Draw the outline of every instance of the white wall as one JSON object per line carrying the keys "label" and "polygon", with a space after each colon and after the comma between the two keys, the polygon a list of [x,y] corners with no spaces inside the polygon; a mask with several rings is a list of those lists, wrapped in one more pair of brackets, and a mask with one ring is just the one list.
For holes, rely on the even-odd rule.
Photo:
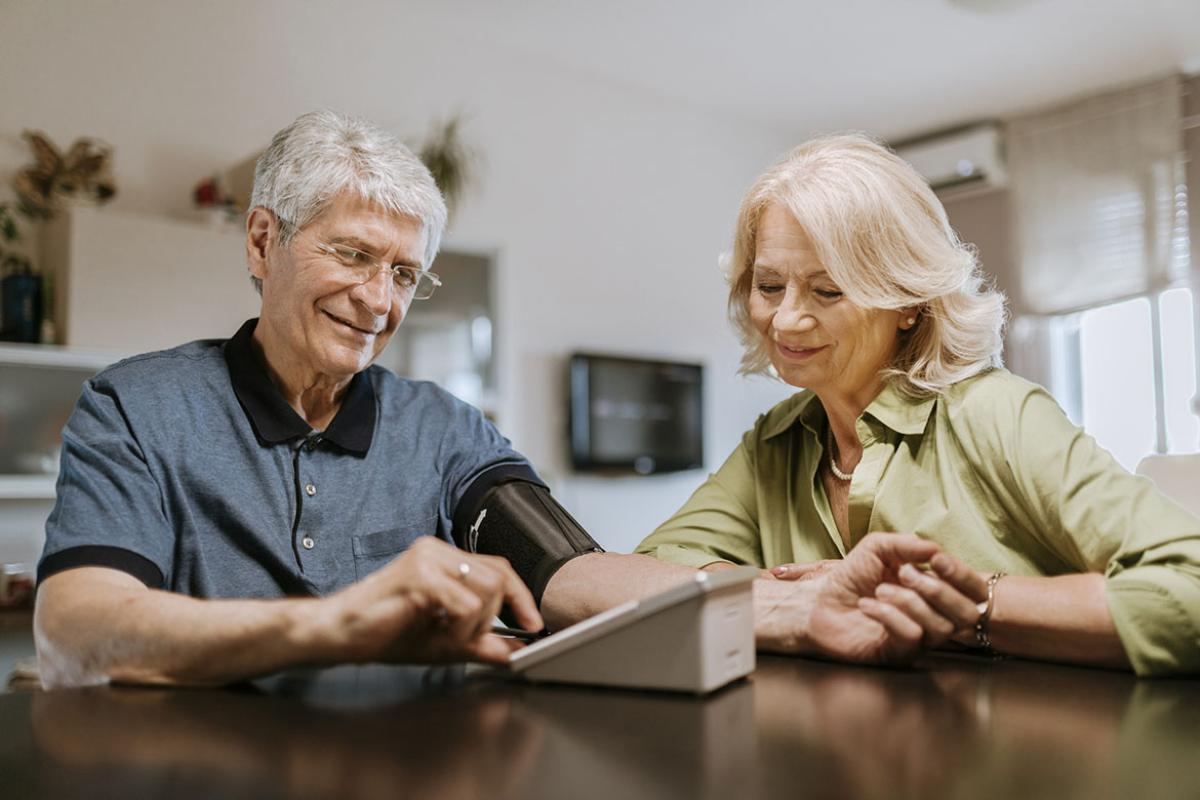
{"label": "white wall", "polygon": [[262,148],[272,133],[303,112],[322,105],[359,114],[417,140],[433,120],[459,110],[470,116],[465,135],[484,155],[477,191],[465,203],[447,241],[457,248],[497,252],[500,426],[552,481],[567,506],[609,548],[628,549],[686,498],[703,474],[623,480],[572,477],[565,468],[562,361],[570,350],[587,349],[703,360],[709,367],[706,432],[709,468],[719,465],[757,414],[787,394],[786,386],[734,378],[739,348],[726,322],[717,254],[728,247],[739,195],[761,169],[794,142],[788,135],[558,68],[428,18],[415,3],[342,2],[328,7],[286,2],[66,2],[62,0],[8,0],[0,36],[0,181],[28,158],[18,133],[25,127],[43,129],[64,148],[78,135],[99,136],[114,145],[120,194],[115,207],[144,212],[184,214],[195,181]]}

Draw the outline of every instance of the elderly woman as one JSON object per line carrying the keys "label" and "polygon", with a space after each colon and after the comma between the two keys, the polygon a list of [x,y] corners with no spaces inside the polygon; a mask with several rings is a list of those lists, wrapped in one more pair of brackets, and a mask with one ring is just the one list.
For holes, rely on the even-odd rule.
{"label": "elderly woman", "polygon": [[[968,564],[988,584],[977,624],[956,634],[958,641],[999,653],[1135,670],[1141,675],[1200,671],[1200,521],[1121,468],[1091,437],[1072,425],[1046,391],[1001,369],[1004,298],[984,282],[971,249],[958,241],[936,196],[908,164],[863,134],[818,138],[799,147],[757,181],[741,204],[730,274],[729,311],[747,346],[742,372],[768,372],[803,390],[763,414],[722,467],[668,520],[641,544],[638,551],[692,567],[713,568],[725,562],[770,568],[778,578],[804,578],[822,569],[821,561],[844,558],[869,532],[912,532],[941,545],[932,569],[946,576]],[[918,617],[939,606],[938,580],[909,565],[861,606],[870,615],[885,604]]]}

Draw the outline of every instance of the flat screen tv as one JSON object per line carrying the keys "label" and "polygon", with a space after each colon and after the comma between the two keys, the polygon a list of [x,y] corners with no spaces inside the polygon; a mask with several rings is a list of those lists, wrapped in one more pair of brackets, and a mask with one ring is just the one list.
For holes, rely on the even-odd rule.
{"label": "flat screen tv", "polygon": [[574,354],[569,361],[569,432],[572,466],[579,471],[631,471],[642,474],[698,469],[703,466],[703,368],[701,364],[660,361],[596,354]]}

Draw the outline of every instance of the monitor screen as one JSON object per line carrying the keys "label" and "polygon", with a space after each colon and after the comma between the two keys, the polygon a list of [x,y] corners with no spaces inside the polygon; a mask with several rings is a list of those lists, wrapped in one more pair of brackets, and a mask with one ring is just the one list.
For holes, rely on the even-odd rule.
{"label": "monitor screen", "polygon": [[570,358],[570,440],[573,467],[579,470],[631,470],[642,474],[702,468],[703,464],[703,367],[699,364],[668,362],[612,356],[577,354]]}

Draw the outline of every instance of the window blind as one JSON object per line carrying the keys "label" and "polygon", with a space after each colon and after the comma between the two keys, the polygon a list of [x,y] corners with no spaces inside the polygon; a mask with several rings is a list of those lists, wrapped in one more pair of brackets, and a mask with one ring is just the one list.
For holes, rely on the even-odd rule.
{"label": "window blind", "polygon": [[1163,289],[1187,278],[1186,199],[1180,77],[1174,76],[1148,84],[1095,96],[1054,110],[1012,120],[1008,130],[1009,163],[1018,253],[1018,293],[1013,299],[1017,314],[1061,314]]}

